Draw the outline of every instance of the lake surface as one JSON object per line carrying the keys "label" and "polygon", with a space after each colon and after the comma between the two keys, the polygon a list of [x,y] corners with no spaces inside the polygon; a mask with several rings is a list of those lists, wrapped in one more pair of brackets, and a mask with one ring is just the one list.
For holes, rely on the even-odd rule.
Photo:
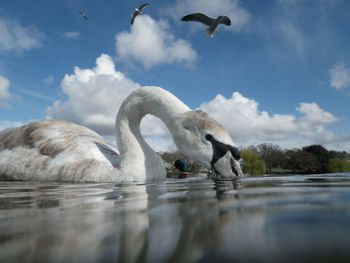
{"label": "lake surface", "polygon": [[227,181],[213,181],[205,177],[180,179],[168,179],[162,182],[146,184],[74,184],[0,181],[0,262],[257,262],[350,262],[350,173],[304,176],[304,175],[251,177]]}

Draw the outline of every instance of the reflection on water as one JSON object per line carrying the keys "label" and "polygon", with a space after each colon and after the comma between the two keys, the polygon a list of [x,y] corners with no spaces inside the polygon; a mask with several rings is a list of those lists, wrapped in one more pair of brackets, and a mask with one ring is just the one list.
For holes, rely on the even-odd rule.
{"label": "reflection on water", "polygon": [[159,183],[145,184],[73,184],[0,181],[0,262],[72,262],[263,262],[350,262],[350,174],[331,174],[317,176],[253,177],[230,181],[215,181],[203,178],[171,179]]}

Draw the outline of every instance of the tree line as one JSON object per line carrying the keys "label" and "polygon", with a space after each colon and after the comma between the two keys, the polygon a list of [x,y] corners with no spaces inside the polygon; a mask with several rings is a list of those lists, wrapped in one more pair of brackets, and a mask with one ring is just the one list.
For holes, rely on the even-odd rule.
{"label": "tree line", "polygon": [[[340,151],[328,150],[321,145],[311,145],[301,148],[287,149],[283,149],[278,145],[269,143],[265,143],[257,146],[241,147],[242,167],[244,174],[259,175],[275,173],[282,174],[294,173],[303,174],[327,173],[342,172],[350,172],[350,154],[345,151]],[[166,152],[162,153],[161,156],[170,166],[168,167],[169,171],[175,170],[173,164],[178,159],[186,160],[190,164],[191,170],[197,170],[201,168],[200,166],[182,154],[178,151],[170,153]]]}
{"label": "tree line", "polygon": [[264,143],[257,146],[251,146],[241,149],[241,153],[243,162],[243,172],[247,174],[258,175],[276,173],[297,173],[306,174],[323,173],[346,172],[350,171],[350,154],[344,151],[340,151],[328,150],[321,145],[314,145],[306,146],[300,149],[296,148],[283,150],[280,146],[268,143]]}

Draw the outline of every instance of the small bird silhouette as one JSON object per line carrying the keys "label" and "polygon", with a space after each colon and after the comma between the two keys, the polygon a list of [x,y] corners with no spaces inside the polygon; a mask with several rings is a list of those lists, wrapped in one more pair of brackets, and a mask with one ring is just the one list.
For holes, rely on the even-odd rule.
{"label": "small bird silhouette", "polygon": [[80,16],[87,21],[88,19],[86,15],[83,11],[79,11]]}
{"label": "small bird silhouette", "polygon": [[192,13],[181,18],[182,21],[191,21],[200,22],[208,26],[207,31],[208,35],[211,37],[215,34],[217,33],[217,28],[219,24],[223,24],[229,26],[231,25],[231,23],[230,19],[226,16],[218,16],[216,19],[209,17],[202,13]]}
{"label": "small bird silhouette", "polygon": [[131,24],[132,26],[136,17],[137,16],[143,14],[143,11],[145,7],[149,5],[149,3],[145,3],[141,5],[137,8],[135,10],[131,16]]}

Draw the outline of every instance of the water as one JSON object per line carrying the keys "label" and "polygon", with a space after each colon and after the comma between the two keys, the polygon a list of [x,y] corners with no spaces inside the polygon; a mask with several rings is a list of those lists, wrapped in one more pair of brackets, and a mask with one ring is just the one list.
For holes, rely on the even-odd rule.
{"label": "water", "polygon": [[179,262],[350,262],[350,174],[336,174],[307,176],[253,177],[232,181],[214,181],[204,178],[171,179],[155,184],[71,184],[0,181],[0,262]]}

